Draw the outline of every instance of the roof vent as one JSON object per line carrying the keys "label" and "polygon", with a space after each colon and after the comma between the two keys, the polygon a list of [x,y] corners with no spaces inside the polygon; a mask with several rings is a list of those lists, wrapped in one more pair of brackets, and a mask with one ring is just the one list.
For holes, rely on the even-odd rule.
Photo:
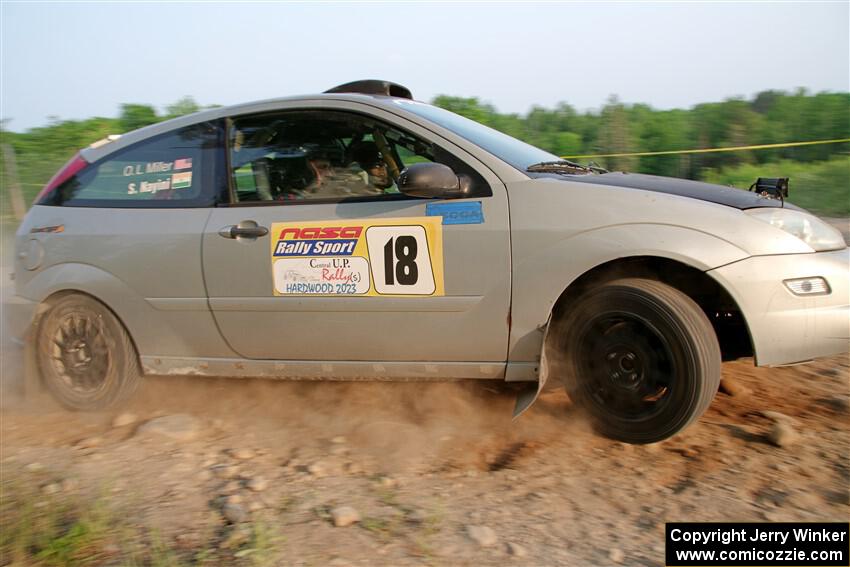
{"label": "roof vent", "polygon": [[413,98],[410,90],[403,86],[393,82],[378,80],[362,80],[351,82],[331,88],[324,93],[355,93],[375,95],[382,95],[409,99]]}

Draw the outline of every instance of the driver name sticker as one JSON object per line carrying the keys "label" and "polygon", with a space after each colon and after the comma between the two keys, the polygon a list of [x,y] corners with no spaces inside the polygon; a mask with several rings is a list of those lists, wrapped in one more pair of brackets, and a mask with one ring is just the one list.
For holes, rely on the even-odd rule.
{"label": "driver name sticker", "polygon": [[271,260],[274,296],[386,296],[419,297],[444,295],[442,241],[442,225],[440,217],[415,217],[398,219],[359,220],[283,223],[272,223]]}

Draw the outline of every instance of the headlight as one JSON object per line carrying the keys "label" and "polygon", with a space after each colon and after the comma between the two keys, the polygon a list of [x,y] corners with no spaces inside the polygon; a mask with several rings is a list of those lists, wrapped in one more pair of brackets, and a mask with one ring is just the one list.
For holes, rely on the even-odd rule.
{"label": "headlight", "polygon": [[792,235],[803,241],[815,251],[825,251],[845,248],[846,244],[840,232],[820,219],[810,214],[795,210],[780,208],[757,208],[744,211],[753,217],[763,221]]}

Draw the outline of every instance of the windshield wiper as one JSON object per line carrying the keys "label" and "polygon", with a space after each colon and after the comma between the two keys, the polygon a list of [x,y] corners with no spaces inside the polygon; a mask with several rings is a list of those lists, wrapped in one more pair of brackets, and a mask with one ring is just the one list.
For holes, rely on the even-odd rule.
{"label": "windshield wiper", "polygon": [[607,170],[593,165],[586,166],[567,160],[558,160],[538,163],[528,166],[526,170],[532,172],[575,173],[607,173]]}

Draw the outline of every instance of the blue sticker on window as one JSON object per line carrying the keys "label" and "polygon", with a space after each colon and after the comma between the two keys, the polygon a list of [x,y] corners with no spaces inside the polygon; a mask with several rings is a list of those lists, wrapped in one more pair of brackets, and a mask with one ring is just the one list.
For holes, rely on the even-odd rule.
{"label": "blue sticker on window", "polygon": [[480,224],[484,223],[484,219],[481,202],[458,202],[426,203],[426,216],[442,216],[442,225],[470,224]]}

